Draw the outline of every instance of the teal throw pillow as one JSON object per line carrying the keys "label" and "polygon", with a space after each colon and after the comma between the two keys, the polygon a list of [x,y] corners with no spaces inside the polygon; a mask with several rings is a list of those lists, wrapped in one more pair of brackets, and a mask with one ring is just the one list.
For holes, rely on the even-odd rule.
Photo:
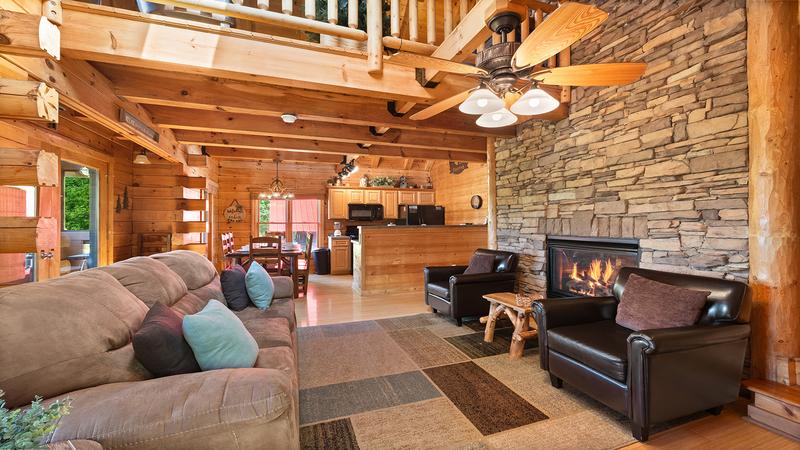
{"label": "teal throw pillow", "polygon": [[248,295],[255,306],[263,310],[267,309],[271,304],[275,289],[273,281],[265,269],[256,262],[252,262],[248,270],[245,279],[246,288]]}
{"label": "teal throw pillow", "polygon": [[258,346],[255,340],[238,317],[219,301],[211,300],[201,311],[195,314],[184,316],[182,325],[184,337],[190,346],[199,365],[203,371],[228,368],[250,368],[254,366],[259,350]]}

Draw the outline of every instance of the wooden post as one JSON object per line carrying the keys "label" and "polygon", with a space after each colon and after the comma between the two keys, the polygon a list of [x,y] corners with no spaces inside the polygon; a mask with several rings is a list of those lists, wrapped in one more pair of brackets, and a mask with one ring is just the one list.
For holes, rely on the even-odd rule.
{"label": "wooden post", "polygon": [[314,0],[305,0],[305,6],[304,10],[305,17],[312,20],[316,19],[316,1]]}
{"label": "wooden post", "polygon": [[800,357],[800,251],[800,129],[797,125],[800,120],[800,81],[796,62],[800,60],[800,12],[797,1],[747,0],[747,53],[749,100],[748,106],[750,179],[749,184],[749,232],[750,284],[753,299],[752,322],[752,366],[754,376],[774,381],[785,379],[797,383],[797,376],[781,377],[778,360]]}
{"label": "wooden post", "polygon": [[459,0],[459,21],[463,21],[469,10],[469,7],[468,0]]}
{"label": "wooden post", "polygon": [[391,0],[390,7],[390,17],[391,31],[391,35],[395,37],[400,37],[400,4],[399,0]]}
{"label": "wooden post", "polygon": [[497,209],[496,200],[496,170],[495,147],[495,140],[491,137],[487,137],[487,167],[488,189],[487,214],[488,247],[491,249],[498,249],[497,238],[496,209]]}
{"label": "wooden post", "polygon": [[282,0],[282,12],[285,14],[289,14],[290,16],[293,12],[293,0]]}
{"label": "wooden post", "polygon": [[414,42],[418,41],[418,9],[417,0],[409,0],[408,6],[409,8],[408,14],[409,18],[409,40],[414,41]]}
{"label": "wooden post", "polygon": [[0,117],[9,119],[32,120],[41,120],[58,123],[58,94],[56,90],[41,82],[0,79]]}
{"label": "wooden post", "polygon": [[426,0],[426,5],[427,9],[426,13],[427,35],[427,43],[432,45],[436,45],[436,17],[435,13],[436,11],[435,4],[435,0]]}
{"label": "wooden post", "polygon": [[328,0],[327,6],[328,14],[328,22],[332,24],[338,24],[338,0]]}
{"label": "wooden post", "polygon": [[382,74],[383,68],[383,49],[382,38],[383,32],[382,28],[383,8],[383,0],[367,0],[367,28],[368,40],[367,44],[368,54],[368,73],[373,76]]}
{"label": "wooden post", "polygon": [[452,15],[453,17],[452,8],[452,0],[444,0],[444,12],[443,29],[445,38],[451,33],[453,26]]}
{"label": "wooden post", "polygon": [[358,28],[358,0],[348,0],[348,26],[351,28]]}

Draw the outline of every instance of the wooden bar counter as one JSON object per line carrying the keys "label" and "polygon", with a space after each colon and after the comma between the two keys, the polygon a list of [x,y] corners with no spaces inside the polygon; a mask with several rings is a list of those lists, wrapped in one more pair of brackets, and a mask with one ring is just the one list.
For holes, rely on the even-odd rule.
{"label": "wooden bar counter", "polygon": [[485,248],[487,244],[487,227],[483,225],[478,226],[467,225],[463,226],[360,226],[359,240],[353,242],[353,288],[356,293],[365,295],[423,290],[423,268],[427,266],[435,266],[459,264],[468,264],[470,257],[477,248]]}

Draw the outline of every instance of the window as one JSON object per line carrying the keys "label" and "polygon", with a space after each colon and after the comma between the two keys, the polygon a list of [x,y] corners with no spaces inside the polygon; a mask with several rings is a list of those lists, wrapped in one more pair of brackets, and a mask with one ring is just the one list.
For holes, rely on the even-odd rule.
{"label": "window", "polygon": [[318,246],[318,238],[321,226],[320,213],[321,202],[317,199],[293,199],[289,200],[279,199],[274,200],[264,199],[259,199],[254,202],[257,209],[256,221],[254,231],[260,236],[271,234],[281,234],[285,240],[297,243],[305,248],[306,242],[306,233],[311,233],[314,247]]}
{"label": "window", "polygon": [[62,220],[60,273],[64,274],[96,267],[98,262],[99,195],[98,170],[62,159]]}
{"label": "window", "polygon": [[63,208],[64,214],[63,227],[64,231],[85,231],[90,229],[91,195],[90,197],[91,180],[88,175],[84,175],[80,172],[73,172],[65,171],[63,179]]}

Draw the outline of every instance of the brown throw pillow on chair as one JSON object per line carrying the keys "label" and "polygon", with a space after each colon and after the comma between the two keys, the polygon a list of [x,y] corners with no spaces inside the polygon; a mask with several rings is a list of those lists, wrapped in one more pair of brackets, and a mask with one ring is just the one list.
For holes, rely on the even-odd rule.
{"label": "brown throw pillow on chair", "polygon": [[697,291],[655,281],[632,273],[626,282],[624,291],[617,310],[616,323],[624,327],[637,331],[651,329],[656,329],[689,326],[697,323],[710,291]]}
{"label": "brown throw pillow on chair", "polygon": [[465,270],[464,274],[484,274],[493,272],[494,268],[494,255],[477,253],[472,255],[468,268]]}

